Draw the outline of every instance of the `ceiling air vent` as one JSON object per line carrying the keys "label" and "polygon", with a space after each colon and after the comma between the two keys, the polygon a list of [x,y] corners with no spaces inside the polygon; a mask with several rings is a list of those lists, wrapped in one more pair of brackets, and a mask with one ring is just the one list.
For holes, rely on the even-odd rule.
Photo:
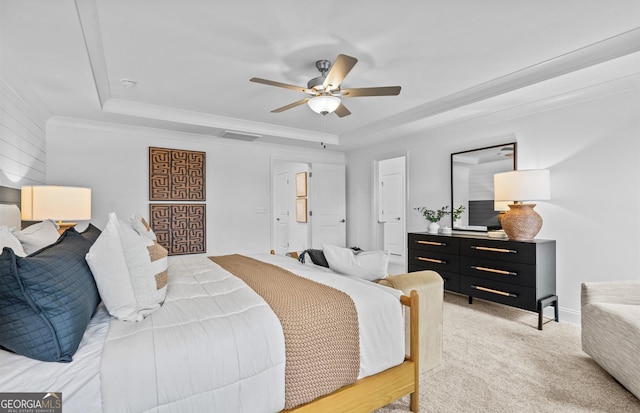
{"label": "ceiling air vent", "polygon": [[225,130],[223,134],[219,137],[224,138],[245,141],[253,141],[258,138],[262,137],[262,135],[246,133],[242,132]]}

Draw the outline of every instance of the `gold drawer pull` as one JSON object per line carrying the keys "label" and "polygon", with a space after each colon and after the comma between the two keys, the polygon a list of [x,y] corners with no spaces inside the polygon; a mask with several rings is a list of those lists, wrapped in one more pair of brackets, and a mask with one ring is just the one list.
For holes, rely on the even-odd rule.
{"label": "gold drawer pull", "polygon": [[471,246],[470,248],[483,251],[495,252],[504,253],[511,253],[516,254],[517,252],[516,250],[497,248],[478,246]]}
{"label": "gold drawer pull", "polygon": [[445,264],[448,263],[444,260],[435,259],[422,257],[416,257],[416,259],[423,261],[440,264]]}
{"label": "gold drawer pull", "polygon": [[517,273],[515,272],[508,271],[504,270],[500,270],[486,267],[475,266],[471,266],[471,268],[480,271],[489,272],[503,275],[516,276],[517,276]]}
{"label": "gold drawer pull", "polygon": [[415,241],[419,244],[428,245],[441,246],[445,246],[448,244],[440,242],[424,241]]}
{"label": "gold drawer pull", "polygon": [[472,285],[471,287],[477,290],[483,291],[508,297],[517,297],[517,294],[496,290],[484,287]]}

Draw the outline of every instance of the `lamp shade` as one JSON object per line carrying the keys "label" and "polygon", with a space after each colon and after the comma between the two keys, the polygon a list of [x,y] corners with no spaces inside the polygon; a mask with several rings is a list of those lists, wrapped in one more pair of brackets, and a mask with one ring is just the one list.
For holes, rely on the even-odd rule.
{"label": "lamp shade", "polygon": [[334,112],[342,102],[338,97],[332,96],[322,95],[312,98],[307,102],[310,108],[315,112],[321,114],[326,114]]}
{"label": "lamp shade", "polygon": [[495,201],[525,201],[550,200],[550,175],[549,170],[517,170],[508,172],[500,173],[494,175],[494,197]]}
{"label": "lamp shade", "polygon": [[502,212],[507,211],[509,210],[509,206],[507,206],[513,202],[511,201],[494,201],[494,211]]}
{"label": "lamp shade", "polygon": [[91,189],[89,188],[58,186],[24,186],[21,190],[21,215],[23,220],[43,220],[47,219],[62,220],[89,220],[91,217]]}

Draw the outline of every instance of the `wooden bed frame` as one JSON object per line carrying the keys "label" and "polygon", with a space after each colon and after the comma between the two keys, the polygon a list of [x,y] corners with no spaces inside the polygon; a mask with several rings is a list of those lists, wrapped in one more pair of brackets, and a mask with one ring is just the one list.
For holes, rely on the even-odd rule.
{"label": "wooden bed frame", "polygon": [[333,412],[356,413],[360,412],[365,413],[370,412],[404,396],[410,393],[410,408],[412,412],[419,412],[419,347],[418,343],[419,323],[418,308],[419,298],[417,293],[414,289],[408,297],[403,295],[400,299],[400,303],[410,308],[410,355],[403,363],[372,376],[362,378],[353,384],[342,388],[328,395],[319,398],[311,402],[289,410],[282,411],[282,413],[316,413]]}

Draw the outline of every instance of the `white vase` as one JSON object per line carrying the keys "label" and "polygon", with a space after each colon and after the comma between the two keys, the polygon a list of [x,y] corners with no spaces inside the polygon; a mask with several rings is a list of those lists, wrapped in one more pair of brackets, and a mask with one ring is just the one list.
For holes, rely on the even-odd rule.
{"label": "white vase", "polygon": [[438,234],[439,229],[440,227],[438,223],[432,222],[428,225],[428,233],[433,234]]}

